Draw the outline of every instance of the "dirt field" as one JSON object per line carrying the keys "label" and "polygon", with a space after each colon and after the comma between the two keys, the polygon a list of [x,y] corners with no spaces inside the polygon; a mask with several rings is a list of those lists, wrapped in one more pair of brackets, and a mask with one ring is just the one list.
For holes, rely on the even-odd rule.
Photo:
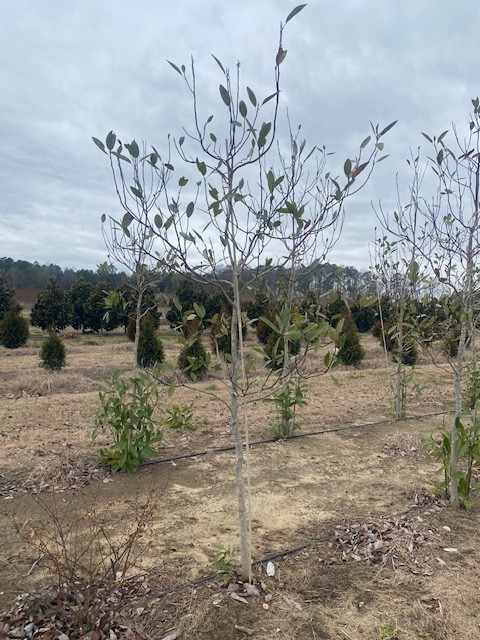
{"label": "dirt field", "polygon": [[[472,512],[455,513],[425,492],[435,483],[437,464],[424,456],[420,439],[447,421],[453,398],[448,371],[421,361],[414,381],[422,387],[420,395],[411,394],[407,408],[409,420],[392,422],[389,375],[380,348],[370,336],[361,337],[368,355],[359,369],[340,368],[330,375],[310,379],[307,405],[299,415],[303,436],[289,441],[254,444],[251,451],[253,548],[255,561],[274,555],[275,576],[266,576],[266,562],[256,564],[253,571],[259,594],[245,594],[243,585],[228,585],[218,576],[199,583],[196,579],[216,573],[214,544],[227,545],[237,537],[236,506],[232,451],[213,452],[231,444],[227,409],[212,396],[227,396],[221,380],[212,377],[190,388],[179,388],[163,405],[192,403],[200,425],[190,434],[166,432],[164,445],[158,453],[163,462],[147,465],[130,475],[112,474],[100,467],[94,454],[108,439],[90,440],[103,375],[113,369],[130,370],[131,346],[122,335],[81,337],[67,341],[67,368],[55,375],[38,368],[39,334],[34,334],[25,349],[0,351],[0,498],[3,502],[0,557],[0,608],[7,610],[18,595],[37,592],[47,584],[44,558],[16,532],[16,526],[28,521],[22,532],[51,530],[46,510],[75,525],[84,539],[89,535],[84,514],[93,514],[110,527],[113,539],[131,528],[139,502],[148,497],[154,506],[143,540],[149,545],[143,551],[135,589],[117,608],[115,637],[208,639],[267,638],[310,640],[342,638],[438,640],[479,638],[480,621],[478,584],[480,565],[478,499]],[[266,440],[273,406],[259,402],[250,406],[251,441]],[[178,349],[173,337],[163,328],[167,359],[173,362]],[[26,606],[17,601],[18,620],[5,618],[11,628],[25,623]],[[378,541],[373,557],[367,544]],[[78,628],[66,636],[83,637]]]}

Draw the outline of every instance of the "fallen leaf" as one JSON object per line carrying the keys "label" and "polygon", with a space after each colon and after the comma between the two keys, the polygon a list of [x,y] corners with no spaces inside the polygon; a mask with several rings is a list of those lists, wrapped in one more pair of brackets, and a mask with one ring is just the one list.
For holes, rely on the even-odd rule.
{"label": "fallen leaf", "polygon": [[230,594],[231,598],[235,600],[243,603],[248,604],[248,602],[246,599],[234,592],[231,592]]}
{"label": "fallen leaf", "polygon": [[234,627],[235,629],[248,635],[252,635],[254,632],[254,630],[249,628],[245,627],[235,624]]}

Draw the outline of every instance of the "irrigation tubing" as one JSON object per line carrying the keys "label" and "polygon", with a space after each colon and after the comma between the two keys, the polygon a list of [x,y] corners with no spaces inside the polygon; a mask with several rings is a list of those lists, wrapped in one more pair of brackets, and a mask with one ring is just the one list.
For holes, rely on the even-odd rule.
{"label": "irrigation tubing", "polygon": [[[315,547],[323,543],[332,542],[336,539],[333,535],[329,535],[307,541],[281,551],[272,553],[258,560],[252,562],[252,566],[258,566],[286,556],[290,556],[305,549]],[[181,583],[156,594],[155,597],[160,599],[188,588],[192,588],[215,581],[219,577],[219,573],[214,573],[183,583]],[[383,515],[379,517],[388,519],[397,518],[431,505],[424,505],[414,505],[403,511],[393,515]]]}
{"label": "irrigation tubing", "polygon": [[[377,426],[384,424],[391,424],[397,422],[392,420],[382,420],[376,422],[360,424],[355,424],[329,429],[325,429],[295,434],[281,438],[271,438],[259,440],[250,443],[250,447],[258,445],[281,442],[306,437],[331,433],[335,433],[352,429],[360,429]],[[210,449],[188,454],[179,455],[167,458],[155,459],[147,460],[141,464],[141,468],[143,467],[194,458],[201,457],[207,455],[233,451],[236,449],[232,444],[224,447]],[[433,417],[442,415],[446,415],[450,412],[441,411],[432,413],[409,416],[404,420],[421,420],[429,417]]]}

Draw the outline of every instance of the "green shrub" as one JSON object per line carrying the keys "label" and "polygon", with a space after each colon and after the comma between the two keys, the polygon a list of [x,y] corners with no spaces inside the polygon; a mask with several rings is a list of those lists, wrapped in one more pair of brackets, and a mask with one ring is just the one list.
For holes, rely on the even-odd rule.
{"label": "green shrub", "polygon": [[355,323],[351,314],[348,312],[344,319],[342,339],[339,344],[338,357],[342,364],[347,365],[358,365],[363,359],[365,355],[365,352],[360,342],[357,329]]}
{"label": "green shrub", "polygon": [[387,351],[390,352],[394,350],[395,346],[395,340],[393,336],[394,331],[389,323],[384,323],[383,328],[380,319],[372,326],[372,335],[379,341],[383,348],[385,340],[385,346]]}
{"label": "green shrub", "polygon": [[194,431],[199,421],[195,416],[193,410],[193,404],[188,405],[175,405],[167,410],[167,415],[163,422],[165,426],[173,430],[180,431]]}
{"label": "green shrub", "polygon": [[52,331],[49,336],[42,345],[40,352],[40,366],[52,371],[57,370],[61,370],[66,365],[66,352],[65,347],[62,341],[55,332]]}
{"label": "green shrub", "polygon": [[182,349],[178,359],[178,366],[183,373],[194,381],[203,378],[208,368],[209,357],[202,343],[201,332],[189,338]]}
{"label": "green shrub", "polygon": [[0,324],[0,342],[5,348],[14,349],[23,346],[27,341],[29,334],[29,328],[27,320],[20,315],[13,308],[4,314]]}
{"label": "green shrub", "polygon": [[458,354],[459,345],[460,339],[460,328],[454,328],[448,332],[444,340],[443,349],[445,355],[449,358],[456,358]]}
{"label": "green shrub", "polygon": [[418,359],[418,352],[417,348],[415,344],[412,340],[407,338],[408,339],[404,339],[402,352],[397,351],[397,356],[401,361],[404,365],[411,366],[415,365]]}
{"label": "green shrub", "polygon": [[145,368],[152,367],[163,362],[165,358],[163,345],[160,339],[156,336],[156,332],[154,320],[148,313],[141,321],[141,327],[137,355],[137,362],[139,366]]}
{"label": "green shrub", "polygon": [[354,304],[351,310],[353,318],[357,328],[360,333],[366,333],[372,329],[376,321],[376,311],[372,307],[368,306],[362,306],[358,304]]}
{"label": "green shrub", "polygon": [[[225,312],[222,312],[214,315],[211,321],[211,339],[212,347],[215,351],[218,347],[218,351],[223,354],[231,354],[231,316]],[[242,336],[245,340],[247,333],[247,327],[244,319],[242,316]]]}
{"label": "green shrub", "polygon": [[117,370],[110,378],[106,378],[108,385],[108,390],[99,392],[101,406],[95,415],[95,426],[91,436],[95,439],[100,432],[108,432],[114,436],[114,443],[108,447],[100,449],[100,456],[113,470],[128,472],[136,468],[147,458],[155,454],[154,444],[160,443],[163,437],[163,432],[156,428],[153,418],[153,413],[158,401],[158,390],[155,381],[145,372],[124,380],[120,378],[120,374]]}
{"label": "green shrub", "polygon": [[[272,330],[264,349],[266,365],[271,369],[278,370],[282,368],[284,363],[284,348],[283,337]],[[301,341],[299,340],[289,340],[289,356],[295,356],[299,354],[301,345]]]}

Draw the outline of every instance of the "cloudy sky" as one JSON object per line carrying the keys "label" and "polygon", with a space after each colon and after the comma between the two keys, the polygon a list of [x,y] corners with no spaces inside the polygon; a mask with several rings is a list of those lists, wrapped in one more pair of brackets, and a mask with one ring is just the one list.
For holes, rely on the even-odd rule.
{"label": "cloudy sky", "polygon": [[[188,64],[192,54],[195,59],[203,111],[221,114],[218,94],[219,70],[211,56],[212,52],[232,69],[240,59],[243,80],[263,98],[273,92],[273,64],[278,45],[278,25],[299,2],[295,0],[175,0],[0,0],[0,255],[76,268],[94,268],[107,257],[101,232],[100,215],[119,213],[106,157],[93,145],[92,136],[103,139],[111,128],[125,141],[135,138],[164,149],[167,133],[177,136],[192,124],[190,99],[181,78],[165,61]],[[381,200],[387,208],[395,206],[395,175],[405,176],[405,162],[410,150],[426,143],[419,132],[439,134],[453,123],[467,121],[471,99],[480,93],[480,6],[477,0],[342,0],[312,0],[285,28],[284,45],[289,54],[282,66],[281,122],[288,108],[290,120],[301,125],[308,142],[332,150],[332,172],[340,171],[345,158],[354,154],[360,143],[370,132],[369,121],[385,125],[398,118],[398,125],[384,138],[389,158],[381,164],[364,191],[348,203],[343,235],[329,259],[339,264],[366,267],[369,263],[368,245],[374,237],[375,217],[370,203]]]}

